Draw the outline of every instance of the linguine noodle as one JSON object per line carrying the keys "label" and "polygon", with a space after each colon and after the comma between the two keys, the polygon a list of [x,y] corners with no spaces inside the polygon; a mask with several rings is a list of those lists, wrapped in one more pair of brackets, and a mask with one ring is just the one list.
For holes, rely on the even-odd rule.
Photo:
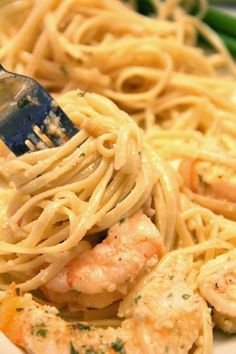
{"label": "linguine noodle", "polygon": [[[197,279],[201,266],[220,254],[230,252],[236,245],[236,106],[235,63],[216,34],[200,21],[207,8],[205,1],[201,1],[201,10],[196,18],[189,16],[177,1],[153,1],[159,16],[145,17],[133,11],[132,4],[112,0],[5,0],[0,5],[0,61],[9,70],[27,75],[36,79],[56,97],[58,103],[80,129],[79,133],[63,146],[31,153],[15,158],[2,147],[2,177],[10,184],[9,189],[1,189],[0,197],[4,206],[9,201],[7,210],[0,219],[2,227],[0,245],[0,288],[3,294],[13,280],[25,292],[39,289],[63,269],[68,262],[84,251],[93,248],[93,237],[141,209],[148,210],[163,239],[167,252],[161,262],[166,262],[173,257],[184,257],[193,263],[188,278],[195,290],[199,292]],[[205,306],[201,335],[195,344],[194,353],[212,353],[212,325],[208,307]],[[113,325],[115,309],[110,307],[98,311],[95,320],[104,321],[105,325]],[[197,46],[198,32],[205,36],[216,49],[211,52]],[[93,320],[94,312],[87,312],[84,318]]]}

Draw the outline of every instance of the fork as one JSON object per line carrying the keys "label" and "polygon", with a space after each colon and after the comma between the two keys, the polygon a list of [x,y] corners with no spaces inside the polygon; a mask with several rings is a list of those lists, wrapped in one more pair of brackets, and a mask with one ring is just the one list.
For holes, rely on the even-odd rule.
{"label": "fork", "polygon": [[43,149],[62,145],[79,131],[79,130],[58,105],[52,97],[38,82],[31,78],[10,72],[6,70],[0,64],[0,137],[15,155],[19,156],[27,152],[41,150]]}

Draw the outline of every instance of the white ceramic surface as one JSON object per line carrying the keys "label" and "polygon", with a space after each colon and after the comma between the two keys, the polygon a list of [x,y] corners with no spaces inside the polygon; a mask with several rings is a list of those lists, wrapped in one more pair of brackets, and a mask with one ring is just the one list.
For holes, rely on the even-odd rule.
{"label": "white ceramic surface", "polygon": [[[214,335],[214,345],[213,354],[236,354],[236,335],[234,336],[227,336],[219,332],[215,332]],[[25,354],[25,353],[15,346],[0,332],[0,354]],[[52,354],[50,353],[44,353],[47,354]]]}

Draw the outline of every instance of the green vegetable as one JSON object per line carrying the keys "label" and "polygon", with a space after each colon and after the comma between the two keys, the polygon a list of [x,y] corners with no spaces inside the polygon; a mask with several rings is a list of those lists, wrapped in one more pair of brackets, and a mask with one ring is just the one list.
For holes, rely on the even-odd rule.
{"label": "green vegetable", "polygon": [[[205,23],[214,30],[217,31],[216,32],[233,56],[236,56],[236,17],[225,12],[210,6],[202,20]],[[136,8],[138,12],[144,15],[150,15],[156,13],[152,0],[136,0]],[[194,15],[198,13],[200,8],[198,3],[194,5],[191,11],[191,14]],[[209,44],[207,40],[199,34],[199,43]]]}
{"label": "green vegetable", "polygon": [[[201,20],[214,30],[234,57],[236,55],[236,17],[218,9],[212,8],[214,7],[209,7],[207,12]],[[197,13],[199,9],[199,5],[195,5],[191,13],[193,14]],[[199,35],[200,42],[207,43],[207,39]]]}
{"label": "green vegetable", "polygon": [[[205,15],[202,19],[205,23],[215,30],[215,31],[223,33],[229,36],[236,37],[236,17],[229,14],[224,11],[222,11],[213,7],[209,7]],[[196,14],[199,10],[199,5],[195,5],[192,11],[192,14]]]}
{"label": "green vegetable", "polygon": [[234,38],[227,35],[223,33],[219,32],[218,33],[218,34],[221,39],[224,43],[233,56],[236,56],[236,35],[234,40]]}

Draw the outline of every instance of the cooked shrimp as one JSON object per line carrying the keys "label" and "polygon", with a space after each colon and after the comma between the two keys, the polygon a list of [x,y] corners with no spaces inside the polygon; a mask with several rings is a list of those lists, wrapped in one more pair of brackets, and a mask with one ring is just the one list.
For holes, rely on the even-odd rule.
{"label": "cooked shrimp", "polygon": [[[134,280],[144,272],[145,268],[154,266],[157,262],[164,252],[164,246],[160,235],[156,227],[146,215],[141,212],[137,212],[134,216],[120,221],[120,223],[113,226],[109,229],[107,238],[92,249],[84,252],[74,259],[53,279],[47,283],[44,291],[51,300],[58,302],[58,293],[64,293],[63,301],[73,302],[74,305],[83,302],[84,305],[92,307],[104,307],[98,300],[99,295],[103,293],[106,305],[122,297],[122,293],[125,293]],[[82,293],[80,294],[67,293],[72,290]],[[90,295],[86,298],[84,294]],[[114,294],[114,299],[110,294]]]}
{"label": "cooked shrimp", "polygon": [[180,172],[184,179],[185,184],[194,192],[200,194],[213,197],[218,199],[227,200],[236,203],[236,177],[235,172],[231,169],[221,165],[213,165],[208,162],[201,162],[197,160],[189,159],[183,161],[180,166]]}
{"label": "cooked shrimp", "polygon": [[217,325],[223,330],[229,332],[236,333],[236,251],[234,250],[219,256],[214,259],[209,261],[201,267],[200,273],[198,279],[199,288],[202,295],[214,308],[214,319]]}
{"label": "cooked shrimp", "polygon": [[92,327],[87,324],[75,323],[69,323],[58,317],[58,311],[53,307],[40,305],[33,301],[31,295],[27,294],[23,296],[9,295],[2,301],[0,308],[0,328],[11,341],[25,349],[28,353],[35,354],[55,353],[60,354],[78,353],[83,354],[93,353],[150,354],[187,354],[197,339],[201,331],[204,302],[200,296],[194,294],[192,289],[186,284],[185,277],[187,266],[183,259],[162,263],[161,267],[157,266],[148,274],[144,276],[120,306],[119,315],[126,317],[119,328],[109,327],[105,329]]}
{"label": "cooked shrimp", "polygon": [[215,310],[213,310],[213,321],[217,327],[221,329],[223,332],[228,333],[232,333],[230,334],[236,333],[236,317],[232,317],[224,315],[220,313]]}

